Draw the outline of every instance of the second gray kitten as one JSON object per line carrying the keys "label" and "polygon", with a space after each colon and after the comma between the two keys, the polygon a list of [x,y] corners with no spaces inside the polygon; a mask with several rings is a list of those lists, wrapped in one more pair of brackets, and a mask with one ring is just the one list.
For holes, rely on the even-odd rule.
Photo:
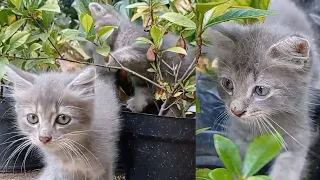
{"label": "second gray kitten", "polygon": [[[131,22],[123,17],[110,5],[102,5],[98,3],[90,3],[89,8],[93,17],[95,20],[95,27],[97,31],[104,26],[116,26],[118,27],[109,39],[108,43],[112,49],[111,54],[121,63],[126,67],[152,80],[154,77],[154,73],[148,73],[147,69],[151,67],[150,63],[147,59],[146,54],[150,45],[146,44],[137,44],[136,41],[138,37],[145,37],[150,39],[149,33],[144,31],[143,27]],[[153,88],[144,80],[136,76],[130,76],[135,88],[135,93],[133,97],[127,101],[128,106],[127,107],[133,111],[140,112],[149,104],[153,101]],[[187,44],[187,52],[188,54],[182,61],[178,54],[170,52],[164,52],[163,57],[164,61],[171,66],[173,65],[177,66],[181,62],[180,70],[178,75],[178,79],[181,78],[184,73],[195,57],[195,49],[191,46]],[[175,47],[179,37],[178,37],[170,33],[164,36],[161,49],[164,50],[171,47]],[[97,54],[92,46],[87,45],[85,48],[97,64],[106,64],[105,59],[102,55]],[[176,79],[170,75],[167,71],[171,72],[162,62],[161,64],[162,74],[165,81],[171,83]],[[118,66],[117,62],[110,57],[107,65]]]}
{"label": "second gray kitten", "polygon": [[207,33],[212,35],[213,45],[203,48],[211,58],[218,58],[218,87],[219,93],[226,106],[226,110],[230,116],[230,125],[228,131],[229,137],[240,147],[241,155],[244,156],[248,146],[254,138],[264,133],[279,132],[284,138],[284,148],[280,155],[276,158],[269,174],[273,180],[300,180],[306,163],[306,158],[311,139],[310,120],[308,114],[308,89],[311,85],[315,85],[311,80],[312,69],[317,69],[318,60],[317,49],[313,42],[313,31],[304,13],[288,0],[275,0],[271,2],[270,9],[277,11],[281,14],[267,17],[264,23],[259,23],[252,25],[243,25],[227,23],[217,26]]}
{"label": "second gray kitten", "polygon": [[25,72],[11,66],[6,68],[6,72],[8,80],[13,83],[12,95],[15,101],[15,108],[17,115],[17,125],[21,133],[26,136],[27,142],[33,147],[37,147],[42,152],[45,166],[38,180],[113,180],[117,153],[117,142],[119,138],[120,123],[119,110],[120,109],[114,88],[112,79],[109,84],[99,79],[94,68],[87,68],[79,73],[64,73],[50,72],[37,75]]}

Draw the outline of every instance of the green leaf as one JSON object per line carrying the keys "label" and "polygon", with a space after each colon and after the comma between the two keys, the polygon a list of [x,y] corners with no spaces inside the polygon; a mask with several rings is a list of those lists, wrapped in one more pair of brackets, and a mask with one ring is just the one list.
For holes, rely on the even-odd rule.
{"label": "green leaf", "polygon": [[5,41],[11,37],[21,26],[25,23],[26,19],[21,19],[11,24],[6,30],[4,34],[5,34],[4,38],[4,42]]}
{"label": "green leaf", "polygon": [[103,41],[101,42],[106,42],[106,40],[110,37],[113,32],[115,28],[118,28],[115,26],[106,26],[102,28],[98,31],[98,36],[99,40]]}
{"label": "green leaf", "polygon": [[267,10],[269,7],[271,0],[252,0],[251,5],[253,8]]}
{"label": "green leaf", "polygon": [[226,0],[222,1],[222,0],[217,2],[203,3],[197,3],[196,6],[196,10],[198,13],[205,14],[205,12],[206,12],[213,8],[217,6],[225,3],[229,1],[230,0]]}
{"label": "green leaf", "polygon": [[156,47],[159,48],[161,47],[164,33],[159,27],[155,26],[153,26],[150,31],[151,36]]}
{"label": "green leaf", "polygon": [[208,175],[211,170],[209,169],[197,169],[196,172],[196,176],[197,180],[199,178],[204,178],[210,180],[209,176]]}
{"label": "green leaf", "polygon": [[10,40],[9,45],[10,43],[10,50],[13,49],[15,49],[19,47],[25,43],[29,37],[30,35],[30,33],[26,31],[22,31],[24,32],[19,32],[13,35]]}
{"label": "green leaf", "polygon": [[83,14],[85,15],[81,15],[81,22],[84,29],[86,33],[90,32],[90,30],[93,24],[93,20],[92,16],[91,16],[88,14]]}
{"label": "green leaf", "polygon": [[41,7],[38,9],[36,10],[43,11],[47,11],[52,12],[61,13],[61,11],[59,5],[55,4],[45,4],[45,5]]}
{"label": "green leaf", "polygon": [[4,57],[0,57],[0,81],[2,79],[5,73],[5,65],[9,63],[9,60],[8,59]]}
{"label": "green leaf", "polygon": [[219,168],[215,169],[209,172],[208,176],[212,179],[215,180],[234,180],[234,178],[231,172],[224,168]]}
{"label": "green leaf", "polygon": [[196,113],[200,113],[201,112],[200,101],[196,96]]}
{"label": "green leaf", "polygon": [[10,0],[10,1],[17,9],[21,9],[20,8],[22,4],[22,0]]}
{"label": "green leaf", "polygon": [[43,11],[42,14],[43,21],[44,27],[46,30],[49,30],[51,27],[53,20],[54,20],[55,12]]}
{"label": "green leaf", "polygon": [[42,46],[38,43],[34,43],[29,47],[28,52],[30,53],[35,51],[41,48]]}
{"label": "green leaf", "polygon": [[187,55],[187,53],[185,49],[181,47],[172,47],[163,51],[166,52],[167,51],[177,53],[185,55]]}
{"label": "green leaf", "polygon": [[217,152],[220,158],[224,163],[227,169],[239,177],[241,176],[241,158],[240,153],[238,148],[231,140],[220,135],[216,134],[215,136],[214,134],[214,144]]}
{"label": "green leaf", "polygon": [[153,68],[149,68],[148,67],[147,72],[155,73],[156,72]]}
{"label": "green leaf", "polygon": [[267,134],[269,135],[264,135],[259,137],[252,142],[249,146],[246,154],[244,159],[243,174],[244,178],[246,178],[255,174],[256,173],[279,154],[282,148],[282,144],[278,142],[283,142],[283,141],[282,137],[278,134]]}
{"label": "green leaf", "polygon": [[165,13],[159,17],[167,20],[173,23],[181,26],[184,27],[192,29],[196,29],[196,25],[193,21],[186,17],[180,14],[173,12],[167,12],[169,13]]}
{"label": "green leaf", "polygon": [[106,57],[108,56],[110,51],[110,47],[106,45],[102,46],[97,47],[96,52]]}
{"label": "green leaf", "polygon": [[148,4],[144,2],[140,2],[132,4],[131,4],[125,7],[128,8],[135,8],[143,6],[148,6]]}
{"label": "green leaf", "polygon": [[212,180],[210,178],[198,177],[196,177],[196,180]]}
{"label": "green leaf", "polygon": [[244,19],[256,18],[268,16],[277,14],[277,12],[268,10],[252,9],[234,8],[222,15],[212,19],[206,26],[206,28],[223,22],[231,20]]}
{"label": "green leaf", "polygon": [[252,177],[248,177],[247,180],[272,180],[271,177],[265,176],[250,176]]}
{"label": "green leaf", "polygon": [[154,43],[152,41],[144,37],[139,37],[139,39],[138,37],[136,41],[141,41],[152,45]]}
{"label": "green leaf", "polygon": [[211,129],[211,127],[206,127],[208,128],[203,128],[196,130],[196,135],[197,135],[207,130]]}

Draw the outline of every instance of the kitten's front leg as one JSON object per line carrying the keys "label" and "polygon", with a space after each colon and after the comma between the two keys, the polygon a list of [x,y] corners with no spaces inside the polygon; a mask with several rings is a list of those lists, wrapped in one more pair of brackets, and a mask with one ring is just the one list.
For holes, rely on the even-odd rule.
{"label": "kitten's front leg", "polygon": [[116,51],[110,53],[109,61],[107,64],[107,65],[114,66],[119,66],[119,62],[120,63],[124,66],[132,70],[131,67],[134,65],[140,64],[140,69],[141,67],[141,63],[147,64],[149,63],[146,58],[146,53],[148,48],[145,46],[131,45],[133,46],[126,46],[116,50]]}
{"label": "kitten's front leg", "polygon": [[306,151],[293,152],[287,151],[289,152],[284,152],[282,153],[277,157],[270,173],[272,180],[286,180],[284,179],[293,180],[300,180],[302,175],[303,169],[306,163]]}
{"label": "kitten's front leg", "polygon": [[63,170],[53,165],[49,165],[51,166],[46,166],[44,169],[42,173],[38,178],[38,180],[69,180],[69,179]]}
{"label": "kitten's front leg", "polygon": [[153,98],[152,89],[151,91],[149,87],[141,87],[135,86],[135,91],[134,96],[130,98],[127,102],[127,108],[134,112],[142,112],[147,105],[151,102],[152,102]]}

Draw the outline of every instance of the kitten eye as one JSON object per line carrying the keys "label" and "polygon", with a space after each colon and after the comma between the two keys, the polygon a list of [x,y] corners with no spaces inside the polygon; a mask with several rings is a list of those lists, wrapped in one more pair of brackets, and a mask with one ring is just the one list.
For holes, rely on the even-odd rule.
{"label": "kitten eye", "polygon": [[27,114],[27,120],[30,124],[34,124],[38,123],[39,119],[38,121],[38,116],[35,114],[30,113],[32,114]]}
{"label": "kitten eye", "polygon": [[256,86],[254,90],[254,93],[258,95],[259,96],[267,96],[265,95],[269,94],[270,88],[265,86]]}
{"label": "kitten eye", "polygon": [[63,114],[59,115],[56,119],[56,123],[61,124],[59,125],[64,125],[68,124],[71,120],[71,117]]}
{"label": "kitten eye", "polygon": [[234,88],[233,83],[230,79],[226,78],[223,78],[221,82],[221,84],[226,91],[231,92],[232,92]]}

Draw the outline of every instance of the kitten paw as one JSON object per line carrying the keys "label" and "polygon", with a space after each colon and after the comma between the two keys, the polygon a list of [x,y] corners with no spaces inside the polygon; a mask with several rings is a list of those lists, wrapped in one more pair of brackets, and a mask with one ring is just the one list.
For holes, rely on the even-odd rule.
{"label": "kitten paw", "polygon": [[141,97],[134,97],[130,98],[127,102],[127,108],[134,112],[142,112],[144,109],[148,104],[145,98]]}

